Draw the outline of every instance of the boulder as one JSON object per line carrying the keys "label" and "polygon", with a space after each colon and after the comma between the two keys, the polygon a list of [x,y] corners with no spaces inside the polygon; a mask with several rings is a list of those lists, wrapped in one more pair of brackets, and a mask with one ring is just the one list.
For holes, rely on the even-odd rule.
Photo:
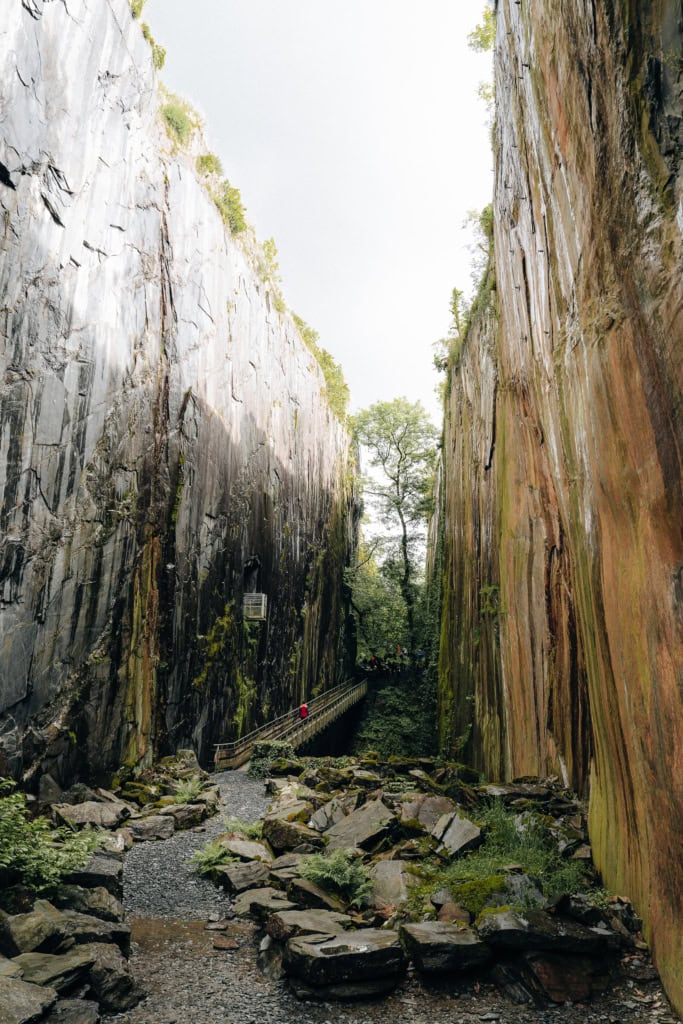
{"label": "boulder", "polygon": [[246,863],[235,863],[217,866],[212,872],[212,876],[216,882],[232,893],[238,893],[268,885],[270,877],[270,871],[267,865],[259,861],[253,861]]}
{"label": "boulder", "polygon": [[607,935],[603,935],[599,930],[586,927],[575,921],[550,915],[539,909],[525,912],[503,911],[487,914],[477,928],[481,938],[492,946],[517,950],[546,950],[585,954],[607,949]]}
{"label": "boulder", "polygon": [[481,829],[468,819],[456,814],[443,815],[437,822],[432,831],[432,835],[440,841],[439,851],[445,851],[452,856],[459,856],[480,846],[483,840]]}
{"label": "boulder", "polygon": [[128,821],[126,826],[130,831],[135,842],[169,839],[175,832],[175,823],[172,816],[165,817],[160,814],[154,814],[143,818],[133,818]]}
{"label": "boulder", "polygon": [[23,971],[23,981],[36,985],[49,986],[60,992],[66,992],[85,980],[85,976],[94,963],[94,956],[82,948],[76,947],[61,955],[34,952],[22,954],[14,959]]}
{"label": "boulder", "polygon": [[368,802],[346,816],[328,829],[325,835],[329,841],[328,850],[356,848],[373,849],[387,836],[391,828],[397,824],[397,818],[393,812],[378,799]]}
{"label": "boulder", "polygon": [[78,948],[92,960],[92,965],[89,970],[87,979],[93,995],[100,1005],[103,1012],[114,1014],[128,1010],[137,1005],[144,996],[144,991],[133,981],[127,961],[116,946],[98,942],[94,942]]}
{"label": "boulder", "polygon": [[44,1024],[99,1024],[101,1019],[97,1003],[88,1000],[76,999],[61,999],[54,1006],[50,1013],[44,1020]]}
{"label": "boulder", "polygon": [[312,810],[311,804],[305,801],[286,796],[281,796],[277,803],[270,809],[264,819],[264,822],[273,819],[290,822],[299,821],[303,823],[307,822]]}
{"label": "boulder", "polygon": [[131,812],[129,807],[123,802],[87,801],[83,803],[72,804],[64,803],[53,805],[53,809],[59,820],[72,827],[83,827],[87,825],[109,829],[115,829],[125,820],[130,817]]}
{"label": "boulder", "polygon": [[204,821],[207,817],[207,813],[205,805],[201,803],[193,803],[189,804],[173,804],[163,807],[159,812],[160,817],[169,816],[173,818],[175,829],[179,831],[183,831],[194,827]]}
{"label": "boulder", "polygon": [[269,848],[263,843],[246,839],[235,834],[227,834],[218,838],[218,843],[231,854],[243,861],[258,861],[270,865],[273,860],[272,854]]}
{"label": "boulder", "polygon": [[271,862],[271,875],[274,881],[281,884],[286,887],[294,878],[298,877],[299,867],[304,855],[296,853],[280,855]]}
{"label": "boulder", "polygon": [[333,798],[322,805],[311,817],[309,826],[317,831],[324,832],[339,822],[357,807],[358,797],[357,793],[350,794]]}
{"label": "boulder", "polygon": [[465,972],[478,968],[491,958],[491,950],[472,929],[455,924],[437,921],[401,925],[400,936],[407,954],[418,969],[424,973],[440,973]]}
{"label": "boulder", "polygon": [[62,915],[51,903],[45,900],[37,900],[32,911],[24,914],[10,915],[0,912],[0,951],[11,957],[39,950],[46,952],[56,951],[68,935],[67,925]]}
{"label": "boulder", "polygon": [[103,887],[118,899],[122,898],[122,880],[123,874],[122,855],[106,852],[108,853],[95,853],[83,868],[72,871],[63,881],[67,884],[73,884],[88,888]]}
{"label": "boulder", "polygon": [[68,939],[73,939],[77,945],[89,943],[113,943],[120,947],[124,952],[128,952],[130,945],[130,926],[124,922],[103,920],[90,915],[82,914],[75,911],[66,910],[60,913],[63,931]]}
{"label": "boulder", "polygon": [[409,822],[418,821],[427,831],[431,831],[440,819],[445,815],[454,813],[457,805],[449,797],[423,794],[411,794],[410,796],[401,800],[400,819],[402,824]]}
{"label": "boulder", "polygon": [[323,848],[325,844],[321,834],[297,821],[289,821],[275,817],[264,819],[263,830],[263,836],[270,844],[276,852],[292,850],[303,845],[319,849]]}
{"label": "boulder", "polygon": [[58,994],[54,988],[39,986],[19,979],[0,976],[0,1024],[32,1024],[42,1019],[43,1015],[55,1002]]}
{"label": "boulder", "polygon": [[370,902],[370,906],[377,909],[388,907],[399,907],[407,901],[410,889],[417,881],[416,876],[407,871],[405,863],[399,860],[385,860],[374,863],[369,873],[373,883],[373,890]]}
{"label": "boulder", "polygon": [[329,910],[341,913],[345,911],[345,905],[341,899],[331,894],[311,881],[296,877],[290,882],[287,888],[287,897],[299,906],[304,908]]}
{"label": "boulder", "polygon": [[284,950],[283,966],[287,974],[296,978],[294,986],[296,992],[323,997],[349,998],[385,993],[397,984],[406,967],[406,959],[397,935],[390,930],[363,929],[344,933],[331,938],[324,936],[300,936],[289,940]]}
{"label": "boulder", "polygon": [[0,954],[0,978],[20,978],[22,973],[21,968],[12,960]]}
{"label": "boulder", "polygon": [[293,910],[297,909],[295,904],[288,900],[283,892],[269,887],[247,891],[240,894],[235,900],[233,906],[234,913],[238,916],[246,916],[251,915],[260,921],[265,920],[270,914],[285,910]]}
{"label": "boulder", "polygon": [[268,919],[266,927],[267,933],[277,941],[283,942],[295,936],[302,935],[326,935],[333,936],[352,926],[352,920],[346,915],[327,910],[317,909],[302,910],[301,909],[274,912]]}
{"label": "boulder", "polygon": [[122,921],[125,915],[125,911],[122,903],[103,887],[96,887],[89,889],[74,885],[62,885],[51,892],[51,901],[56,908],[63,909],[69,909],[108,921]]}

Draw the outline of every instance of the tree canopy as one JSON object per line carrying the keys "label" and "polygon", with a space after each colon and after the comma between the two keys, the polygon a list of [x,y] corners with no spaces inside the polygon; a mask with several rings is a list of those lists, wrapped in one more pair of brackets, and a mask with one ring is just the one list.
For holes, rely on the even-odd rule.
{"label": "tree canopy", "polygon": [[420,402],[412,403],[403,397],[389,402],[379,402],[360,412],[353,420],[355,436],[368,453],[370,466],[375,472],[364,478],[364,491],[385,530],[386,569],[394,562],[394,571],[405,606],[409,642],[413,650],[416,642],[415,614],[417,599],[415,587],[426,530],[427,518],[431,510],[431,496],[437,448],[438,433]]}

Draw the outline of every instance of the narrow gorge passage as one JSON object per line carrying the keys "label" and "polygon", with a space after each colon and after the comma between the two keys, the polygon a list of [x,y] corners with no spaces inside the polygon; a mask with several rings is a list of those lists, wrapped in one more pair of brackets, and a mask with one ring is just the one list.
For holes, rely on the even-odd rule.
{"label": "narrow gorge passage", "polygon": [[[269,803],[262,780],[250,778],[244,771],[218,773],[212,777],[222,792],[219,813],[204,824],[164,841],[137,843],[126,856],[124,875],[124,902],[132,931],[133,947],[130,965],[136,980],[147,992],[147,998],[128,1013],[102,1017],[102,1021],[131,1024],[296,1024],[396,1024],[396,1020],[420,1024],[616,1024],[654,1024],[662,1019],[663,1008],[643,1005],[637,991],[616,992],[589,1008],[577,1005],[537,1009],[512,1005],[489,985],[471,982],[426,985],[411,972],[390,998],[348,1004],[299,1002],[284,981],[272,978],[259,962],[260,933],[253,922],[230,918],[230,897],[190,871],[188,862],[193,853],[224,831],[224,818],[230,815],[252,823],[264,814]],[[663,998],[660,986],[646,986],[655,1003]],[[215,938],[228,939],[234,949],[214,949]],[[225,921],[226,931],[206,927]]]}

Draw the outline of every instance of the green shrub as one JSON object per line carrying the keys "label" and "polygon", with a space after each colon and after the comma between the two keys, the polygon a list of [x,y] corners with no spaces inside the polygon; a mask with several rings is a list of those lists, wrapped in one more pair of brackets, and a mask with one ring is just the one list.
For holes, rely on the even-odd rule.
{"label": "green shrub", "polygon": [[213,869],[221,865],[236,861],[238,859],[225,848],[217,839],[210,842],[201,849],[195,852],[189,862],[192,869],[195,874],[206,875],[211,873]]}
{"label": "green shrub", "polygon": [[264,778],[268,776],[272,763],[280,758],[293,759],[295,755],[292,745],[285,741],[263,741],[254,744],[248,773],[251,777]]}
{"label": "green shrub", "polygon": [[166,55],[166,50],[155,42],[148,24],[144,23],[141,26],[144,37],[150,45],[152,52],[152,57],[154,66],[158,71],[164,66]]}
{"label": "green shrub", "polygon": [[292,314],[295,325],[303,341],[315,357],[322,371],[326,383],[325,395],[330,408],[341,421],[345,420],[350,397],[350,391],[346,383],[341,365],[335,361],[331,354],[319,345],[319,334],[300,317],[296,314]]}
{"label": "green shrub", "polygon": [[197,156],[196,163],[196,168],[199,174],[204,175],[214,174],[221,175],[224,173],[220,159],[214,153],[208,153]]}
{"label": "green shrub", "polygon": [[161,108],[161,114],[169,138],[183,148],[189,141],[198,124],[197,116],[190,106],[185,101],[174,95],[168,93],[166,102]]}
{"label": "green shrub", "polygon": [[[572,895],[586,886],[586,866],[578,861],[568,860],[562,857],[542,818],[532,815],[521,821],[519,815],[506,810],[501,801],[495,801],[480,814],[479,821],[486,831],[484,842],[479,849],[444,866],[434,863],[425,863],[417,870],[423,883],[420,887],[422,896],[429,895],[444,887],[449,889],[458,903],[476,915],[480,914],[492,896],[505,891],[504,884],[505,866],[518,863],[526,874],[537,880],[546,899],[553,901],[565,894]],[[533,902],[521,902],[515,909],[527,909]]]}
{"label": "green shrub", "polygon": [[228,816],[224,821],[224,825],[227,831],[240,833],[250,840],[259,840],[262,836],[262,829],[263,823],[259,821],[251,823],[245,822],[238,817],[232,816]]}
{"label": "green shrub", "polygon": [[328,855],[314,854],[304,858],[299,867],[300,875],[334,895],[341,896],[343,900],[352,906],[361,907],[368,902],[373,887],[367,869],[362,862],[353,858],[347,850],[336,850]]}
{"label": "green shrub", "polygon": [[140,17],[145,4],[147,0],[130,0],[130,5],[133,18],[136,19]]}
{"label": "green shrub", "polygon": [[173,789],[173,796],[179,804],[189,803],[196,799],[201,792],[204,784],[202,780],[199,776],[193,776],[187,779],[181,780],[174,784]]}
{"label": "green shrub", "polygon": [[16,885],[25,885],[36,891],[40,891],[57,883],[71,871],[84,865],[93,851],[102,843],[102,835],[88,828],[77,832],[68,827],[55,828],[44,816],[30,819],[24,794],[13,792],[14,784],[9,780],[0,778],[0,893]]}
{"label": "green shrub", "polygon": [[240,191],[225,179],[219,191],[213,193],[213,200],[223,220],[228,226],[233,235],[243,232],[246,228],[245,209],[242,203]]}

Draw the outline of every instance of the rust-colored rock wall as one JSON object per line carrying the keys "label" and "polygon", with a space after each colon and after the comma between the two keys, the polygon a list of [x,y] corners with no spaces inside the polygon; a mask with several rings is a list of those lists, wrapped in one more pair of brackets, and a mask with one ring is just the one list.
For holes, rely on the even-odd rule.
{"label": "rust-colored rock wall", "polygon": [[[499,771],[501,749],[508,776],[556,771],[589,798],[594,857],[610,888],[630,894],[644,918],[658,968],[678,1009],[683,1008],[683,582],[683,504],[681,492],[683,329],[682,30],[680,4],[665,0],[649,5],[591,0],[501,0],[498,6],[496,61],[497,114],[496,127],[495,241],[499,328],[495,344],[487,327],[483,352],[495,352],[495,448],[489,481],[472,461],[482,423],[466,397],[475,385],[490,389],[480,366],[481,331],[473,331],[453,372],[448,422],[471,439],[446,437],[447,470],[460,479],[447,484],[452,602],[446,601],[444,632],[474,628],[472,612],[484,579],[499,583],[500,672],[504,706],[494,719],[486,710],[488,680],[455,652],[472,643],[459,633],[442,656],[442,718],[447,718],[448,702],[472,694],[474,756],[492,775]],[[483,728],[498,721],[495,741]],[[465,730],[455,715],[453,736]],[[478,539],[490,531],[489,549]]]}

